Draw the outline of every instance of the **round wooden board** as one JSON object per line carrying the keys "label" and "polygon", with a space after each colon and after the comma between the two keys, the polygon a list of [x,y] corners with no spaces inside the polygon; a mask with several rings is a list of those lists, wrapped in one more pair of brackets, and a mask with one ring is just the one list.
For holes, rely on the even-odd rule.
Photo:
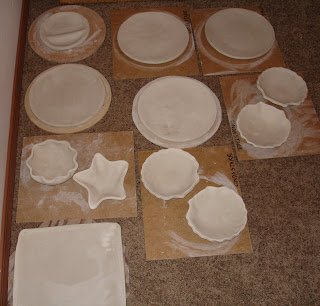
{"label": "round wooden board", "polygon": [[[106,27],[104,22],[100,15],[88,8],[76,5],[64,6],[56,7],[45,12],[33,21],[28,33],[28,40],[31,47],[38,55],[46,60],[53,62],[62,63],[74,62],[79,61],[88,57],[95,53],[104,41],[106,33]],[[60,51],[56,51],[49,48],[43,44],[40,38],[39,32],[41,23],[52,15],[59,12],[75,12],[80,14],[88,20],[90,27],[90,31],[87,39],[80,45],[72,49]]]}
{"label": "round wooden board", "polygon": [[[97,114],[93,117],[87,121],[82,124],[74,126],[66,127],[58,127],[46,124],[37,117],[35,115],[32,111],[30,106],[29,99],[30,90],[37,79],[41,74],[36,77],[31,83],[28,88],[26,93],[24,102],[26,111],[31,121],[36,125],[42,129],[52,133],[63,134],[74,133],[82,131],[89,128],[94,125],[100,120],[101,120],[106,113],[110,105],[111,101],[111,95],[112,97],[111,89],[109,83],[106,79],[101,73],[94,69],[85,65],[81,65],[89,69],[94,71],[104,84],[105,88],[105,100],[103,105]],[[50,68],[44,72],[54,69],[57,66]],[[74,64],[79,65],[81,64]]]}

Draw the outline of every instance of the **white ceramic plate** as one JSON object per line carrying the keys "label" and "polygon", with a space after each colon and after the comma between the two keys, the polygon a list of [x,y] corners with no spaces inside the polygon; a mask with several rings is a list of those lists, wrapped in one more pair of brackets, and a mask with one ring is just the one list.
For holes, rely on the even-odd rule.
{"label": "white ceramic plate", "polygon": [[247,222],[247,211],[244,203],[241,197],[234,191],[226,187],[218,187],[208,186],[203,190],[196,194],[193,198],[189,200],[189,209],[186,216],[188,223],[192,230],[202,238],[206,239],[213,242],[220,242],[234,238],[243,230]]}
{"label": "white ceramic plate", "polygon": [[274,67],[266,70],[258,77],[257,83],[257,87],[262,93],[264,98],[269,101],[273,103],[281,106],[286,107],[290,105],[299,105],[304,102],[307,96],[308,90],[306,83],[299,75],[292,70],[280,67]]}
{"label": "white ceramic plate", "polygon": [[205,34],[208,41],[212,47],[222,54],[232,58],[241,59],[251,59],[256,58],[265,54],[273,47],[275,40],[275,35],[274,30],[270,23],[261,15],[253,11],[239,8],[222,9],[211,16],[207,21],[205,27]]}
{"label": "white ceramic plate", "polygon": [[15,257],[15,263],[13,295],[13,305],[54,306],[120,305],[126,305],[124,266],[122,249],[121,228],[117,223],[100,223],[98,224],[86,224],[21,230],[19,237]]}
{"label": "white ceramic plate", "polygon": [[189,34],[187,29],[182,20],[181,20],[175,15],[165,12],[143,12],[135,14],[127,19],[120,27],[118,33],[117,38],[120,49],[129,57],[139,62],[150,64],[159,64],[168,62],[178,57],[184,52],[188,45],[189,39]]}
{"label": "white ceramic plate", "polygon": [[183,198],[190,192],[199,181],[199,176],[197,172],[199,167],[197,160],[189,153],[179,149],[170,148],[161,150],[150,155],[146,160],[142,166],[141,175],[141,179],[144,185],[149,192],[159,198],[166,200],[174,198]]}
{"label": "white ceramic plate", "polygon": [[291,128],[290,121],[286,117],[285,112],[262,102],[255,104],[247,105],[243,108],[241,110],[238,116],[236,123],[241,136],[243,138],[249,143],[257,147],[264,148],[274,148],[279,146],[285,142],[290,134]]}
{"label": "white ceramic plate", "polygon": [[135,97],[132,110],[133,119],[140,132],[150,141],[156,144],[164,147],[185,148],[196,146],[206,141],[213,136],[219,127],[221,122],[221,109],[219,100],[213,92],[206,85],[199,81],[189,77],[171,76],[159,78],[142,87]]}

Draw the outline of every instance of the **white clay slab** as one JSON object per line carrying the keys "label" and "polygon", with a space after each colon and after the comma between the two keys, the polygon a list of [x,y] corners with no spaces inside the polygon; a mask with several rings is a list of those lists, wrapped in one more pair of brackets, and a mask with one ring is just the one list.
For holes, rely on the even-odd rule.
{"label": "white clay slab", "polygon": [[86,170],[76,173],[72,178],[80,185],[87,189],[88,193],[88,203],[91,209],[96,209],[102,201],[107,199],[124,200],[126,197],[124,186],[124,179],[129,166],[128,162],[123,160],[115,161],[109,161],[104,156],[99,153],[94,155],[90,168]]}
{"label": "white clay slab", "polygon": [[54,14],[49,17],[41,24],[39,33],[41,41],[49,48],[56,51],[65,50],[71,49],[80,45],[86,40],[89,34],[90,30],[89,22],[85,17],[78,13],[74,12],[60,12]]}
{"label": "white clay slab", "polygon": [[281,106],[286,107],[290,105],[299,105],[304,102],[307,96],[308,90],[306,83],[299,75],[292,70],[280,67],[274,67],[266,70],[258,77],[257,83],[257,87],[262,93],[264,98],[269,101],[273,103]]}
{"label": "white clay slab", "polygon": [[176,76],[168,76],[159,78],[147,84],[139,91],[134,99],[132,113],[134,122],[139,130],[147,139],[156,144],[167,147],[183,148],[192,147],[200,144],[212,137],[217,130],[221,122],[221,109],[219,100],[213,92],[204,84],[192,78]]}
{"label": "white clay slab", "polygon": [[244,203],[241,197],[234,191],[226,187],[218,187],[208,186],[189,200],[189,209],[186,215],[188,223],[192,230],[201,237],[210,241],[222,242],[237,237],[244,228],[247,222],[247,211]]}
{"label": "white clay slab", "polygon": [[97,306],[114,305],[126,305],[124,266],[122,249],[121,228],[117,223],[100,223],[93,224],[70,225],[46,228],[26,229],[20,232],[16,251],[14,276],[13,301],[14,306],[30,305],[35,306],[84,306],[93,305]]}
{"label": "white clay slab", "polygon": [[189,40],[189,34],[185,25],[177,16],[166,12],[142,12],[129,17],[120,27],[117,36],[118,43],[121,50],[129,57],[139,62],[150,64],[161,64],[173,60],[181,55],[187,47]]}
{"label": "white clay slab", "polygon": [[144,185],[149,192],[159,198],[166,200],[174,198],[183,198],[190,192],[199,181],[199,176],[197,172],[199,167],[197,160],[189,153],[179,149],[170,148],[161,150],[150,155],[146,160],[142,166],[141,175],[141,179]]}
{"label": "white clay slab", "polygon": [[241,110],[238,116],[236,123],[241,136],[243,138],[249,143],[257,147],[264,148],[274,148],[279,146],[287,140],[291,130],[291,124],[283,111],[262,102],[258,102],[260,103],[247,105],[243,108]]}
{"label": "white clay slab", "polygon": [[30,171],[31,177],[36,181],[43,184],[51,185],[55,185],[63,183],[70,179],[78,168],[77,157],[77,151],[71,147],[70,143],[66,141],[59,141],[51,139],[44,141],[33,146],[31,154],[26,161],[26,164]]}
{"label": "white clay slab", "polygon": [[221,10],[211,16],[207,21],[205,27],[205,35],[210,45],[220,53],[229,57],[237,59],[251,59],[256,58],[265,54],[273,47],[275,40],[275,34],[272,25],[261,15],[253,11],[240,8],[230,8]]}

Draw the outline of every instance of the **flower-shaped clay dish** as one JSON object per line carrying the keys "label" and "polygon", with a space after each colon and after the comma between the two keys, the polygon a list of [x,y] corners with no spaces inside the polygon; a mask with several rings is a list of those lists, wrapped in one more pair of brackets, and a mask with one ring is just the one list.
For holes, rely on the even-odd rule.
{"label": "flower-shaped clay dish", "polygon": [[257,83],[257,87],[262,93],[264,98],[269,101],[273,103],[281,106],[286,107],[290,105],[299,105],[304,102],[307,96],[308,91],[306,83],[299,75],[292,70],[280,67],[274,67],[266,70],[258,77]]}
{"label": "flower-shaped clay dish", "polygon": [[286,117],[285,112],[262,102],[255,104],[247,105],[243,108],[241,110],[238,116],[236,123],[241,136],[243,138],[249,143],[256,147],[263,148],[274,148],[281,145],[287,140],[291,130],[291,126],[290,122]]}
{"label": "flower-shaped clay dish", "polygon": [[199,181],[199,176],[197,172],[199,167],[197,160],[190,154],[180,149],[169,148],[161,150],[150,155],[146,160],[142,166],[141,174],[141,178],[144,185],[149,192],[159,198],[167,200],[174,198],[183,198],[190,192]]}
{"label": "flower-shaped clay dish", "polygon": [[129,166],[128,162],[123,160],[113,161],[107,160],[104,156],[99,153],[96,153],[89,169],[76,173],[72,178],[80,185],[87,189],[88,193],[88,203],[91,209],[96,209],[102,201],[107,199],[120,200],[124,200],[126,197],[126,193],[124,187],[124,179]]}
{"label": "flower-shaped clay dish", "polygon": [[234,191],[226,187],[218,187],[208,186],[203,190],[196,194],[193,198],[189,200],[189,209],[186,216],[188,223],[192,230],[202,238],[206,239],[213,242],[220,242],[234,238],[243,230],[247,222],[247,211],[244,203],[241,197]]}
{"label": "flower-shaped clay dish", "polygon": [[60,184],[70,179],[77,169],[78,168],[78,164],[76,160],[77,156],[77,151],[71,147],[70,143],[66,141],[60,141],[49,139],[33,146],[31,154],[26,161],[26,165],[29,167],[31,177],[36,181],[43,184],[54,185]]}

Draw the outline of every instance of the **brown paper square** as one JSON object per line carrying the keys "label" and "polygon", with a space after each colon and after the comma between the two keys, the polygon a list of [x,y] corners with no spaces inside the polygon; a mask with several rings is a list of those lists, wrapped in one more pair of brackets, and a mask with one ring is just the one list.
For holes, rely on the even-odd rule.
{"label": "brown paper square", "polygon": [[[37,222],[55,220],[86,219],[111,218],[122,217],[137,217],[135,170],[134,153],[133,132],[114,132],[112,133],[94,133],[41,136],[27,137],[23,139],[23,150],[22,148],[17,214],[16,222]],[[26,164],[26,159],[30,156],[33,145],[44,141],[48,139],[67,140],[78,153],[77,161],[79,165],[77,172],[84,170],[90,167],[93,156],[99,152],[109,160],[126,160],[129,164],[129,168],[125,177],[124,184],[126,195],[126,199],[121,201],[113,200],[104,200],[95,210],[91,210],[87,202],[88,198],[87,190],[72,179],[59,185],[51,186],[38,183],[31,178],[29,170]]]}
{"label": "brown paper square", "polygon": [[[266,101],[256,86],[258,75],[243,75],[241,76],[228,76],[219,78],[227,111],[227,112],[237,156],[239,160],[261,159],[294,156],[320,154],[320,123],[309,94],[304,102],[298,106],[290,106],[285,108],[278,106]],[[291,131],[287,141],[277,148],[267,149],[257,148],[252,145],[247,143],[240,135],[236,126],[236,120],[240,111],[245,105],[257,103],[263,101],[284,111],[291,124]]]}
{"label": "brown paper square", "polygon": [[[252,248],[249,231],[247,225],[240,235],[231,240],[220,243],[216,242],[211,242],[201,238],[193,232],[185,217],[189,207],[188,202],[193,196],[208,186],[219,186],[224,185],[237,191],[241,194],[239,182],[232,149],[229,145],[219,147],[197,148],[185,150],[194,156],[199,164],[199,169],[200,181],[190,193],[184,199],[173,199],[165,201],[154,196],[141,184],[141,190],[144,226],[146,254],[146,260],[155,260],[220,255],[252,252]],[[139,152],[139,158],[140,172],[143,163],[154,151],[147,152]]]}
{"label": "brown paper square", "polygon": [[[143,78],[158,77],[170,75],[186,76],[187,75],[199,75],[198,63],[192,34],[191,25],[189,18],[188,9],[184,7],[172,7],[170,8],[155,8],[149,9],[149,8],[118,10],[111,11],[111,27],[112,45],[113,65],[114,79],[132,79]],[[153,65],[141,63],[133,60],[126,56],[120,49],[117,42],[117,34],[121,24],[131,16],[137,13],[146,12],[148,11],[155,11],[168,12],[175,15],[184,21],[189,33],[190,37],[189,45],[183,54],[176,59],[167,63]]]}
{"label": "brown paper square", "polygon": [[[207,20],[211,15],[225,8],[210,8],[208,9],[203,9],[191,10],[190,12],[197,48],[199,55],[203,73],[205,75],[214,75],[231,74],[251,72],[259,72],[271,67],[277,66],[278,67],[286,67],[283,60],[277,41],[273,48],[266,54],[258,58],[249,60],[240,60],[231,58],[221,54],[212,47],[208,42],[205,36],[204,27]],[[259,7],[242,7],[245,9],[251,10],[261,14]]]}

